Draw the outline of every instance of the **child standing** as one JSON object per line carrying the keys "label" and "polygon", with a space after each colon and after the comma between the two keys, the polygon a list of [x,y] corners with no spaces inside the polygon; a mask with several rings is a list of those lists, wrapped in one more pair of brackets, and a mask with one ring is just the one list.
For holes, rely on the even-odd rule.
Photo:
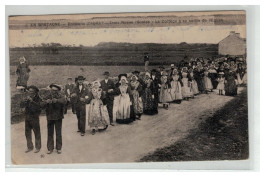
{"label": "child standing", "polygon": [[224,72],[220,72],[219,75],[219,77],[217,79],[218,83],[217,88],[219,91],[219,95],[225,95],[223,94],[224,88],[224,83],[225,81]]}

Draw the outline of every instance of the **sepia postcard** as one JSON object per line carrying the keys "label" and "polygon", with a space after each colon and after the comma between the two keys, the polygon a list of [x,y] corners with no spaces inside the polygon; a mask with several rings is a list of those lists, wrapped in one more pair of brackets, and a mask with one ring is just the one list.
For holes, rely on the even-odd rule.
{"label": "sepia postcard", "polygon": [[11,136],[11,160],[13,165],[46,164],[114,163],[165,162],[187,161],[249,160],[247,77],[246,11],[203,11],[198,12],[125,13],[16,16],[9,16],[9,45],[11,108],[10,128]]}

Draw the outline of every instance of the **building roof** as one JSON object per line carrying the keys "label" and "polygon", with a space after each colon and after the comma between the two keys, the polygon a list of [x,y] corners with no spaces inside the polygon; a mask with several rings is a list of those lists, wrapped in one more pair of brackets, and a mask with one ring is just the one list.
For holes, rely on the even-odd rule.
{"label": "building roof", "polygon": [[246,38],[242,38],[240,37],[240,33],[236,33],[233,31],[231,31],[229,35],[220,41],[218,44],[225,40],[229,38],[234,37],[242,41],[246,42]]}

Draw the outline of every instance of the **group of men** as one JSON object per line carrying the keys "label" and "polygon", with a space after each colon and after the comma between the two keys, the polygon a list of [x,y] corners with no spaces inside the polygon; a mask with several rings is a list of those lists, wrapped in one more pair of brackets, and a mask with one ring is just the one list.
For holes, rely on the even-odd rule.
{"label": "group of men", "polygon": [[[21,105],[20,103],[21,108],[25,108],[25,134],[27,142],[27,149],[25,152],[27,153],[33,150],[34,148],[32,141],[32,129],[35,136],[35,153],[39,152],[41,148],[41,137],[40,124],[39,117],[42,109],[46,109],[47,125],[48,130],[47,147],[48,151],[47,154],[51,154],[54,149],[54,129],[56,134],[56,149],[58,154],[61,154],[62,144],[62,120],[67,112],[68,103],[72,105],[72,112],[77,115],[78,123],[78,130],[81,134],[81,136],[85,136],[86,124],[86,104],[89,104],[93,97],[92,93],[90,91],[87,86],[83,83],[85,79],[83,76],[78,76],[76,79],[76,85],[72,84],[72,79],[70,78],[68,79],[68,83],[65,87],[65,95],[62,91],[62,88],[56,84],[52,84],[48,87],[50,88],[49,94],[46,95],[44,99],[39,96],[39,89],[35,86],[28,86],[27,89],[28,94],[25,99],[22,100]],[[105,79],[100,82],[103,91],[106,97],[103,100],[105,105],[107,105],[107,109],[109,114],[110,124],[112,126],[114,126],[113,121],[113,92],[115,88],[114,82],[109,79],[109,72],[105,72],[104,77]]]}

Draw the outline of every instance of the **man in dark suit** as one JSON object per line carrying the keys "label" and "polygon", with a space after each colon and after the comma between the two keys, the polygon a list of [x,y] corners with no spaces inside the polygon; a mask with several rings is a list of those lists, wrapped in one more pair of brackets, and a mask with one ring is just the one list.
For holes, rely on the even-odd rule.
{"label": "man in dark suit", "polygon": [[78,76],[77,79],[77,83],[73,90],[72,94],[71,95],[71,100],[74,105],[78,122],[78,131],[76,131],[81,133],[81,137],[85,135],[86,121],[86,104],[89,104],[92,99],[92,94],[88,89],[83,83],[83,81],[86,79],[82,76]]}
{"label": "man in dark suit", "polygon": [[104,104],[107,105],[107,109],[109,114],[110,124],[112,126],[114,126],[113,121],[113,108],[114,94],[115,86],[114,82],[110,79],[109,78],[109,74],[110,76],[109,72],[106,72],[102,75],[104,75],[104,80],[103,80],[100,82],[102,91],[105,93]]}
{"label": "man in dark suit", "polygon": [[54,131],[55,129],[56,137],[56,149],[58,154],[61,154],[62,142],[62,120],[64,117],[64,107],[66,103],[65,95],[61,92],[61,87],[56,84],[52,84],[49,86],[51,89],[49,97],[45,101],[46,110],[47,122],[48,133],[47,146],[48,151],[47,154],[51,154],[53,152],[54,146]]}
{"label": "man in dark suit", "polygon": [[25,134],[27,142],[27,149],[25,152],[27,153],[33,150],[32,134],[32,130],[33,130],[35,137],[35,149],[36,147],[35,153],[37,153],[40,151],[41,147],[41,139],[40,124],[39,117],[41,113],[41,104],[42,100],[39,96],[38,94],[39,90],[36,86],[30,86],[26,89],[28,89],[28,96],[21,102],[20,106],[21,108],[25,108]]}

